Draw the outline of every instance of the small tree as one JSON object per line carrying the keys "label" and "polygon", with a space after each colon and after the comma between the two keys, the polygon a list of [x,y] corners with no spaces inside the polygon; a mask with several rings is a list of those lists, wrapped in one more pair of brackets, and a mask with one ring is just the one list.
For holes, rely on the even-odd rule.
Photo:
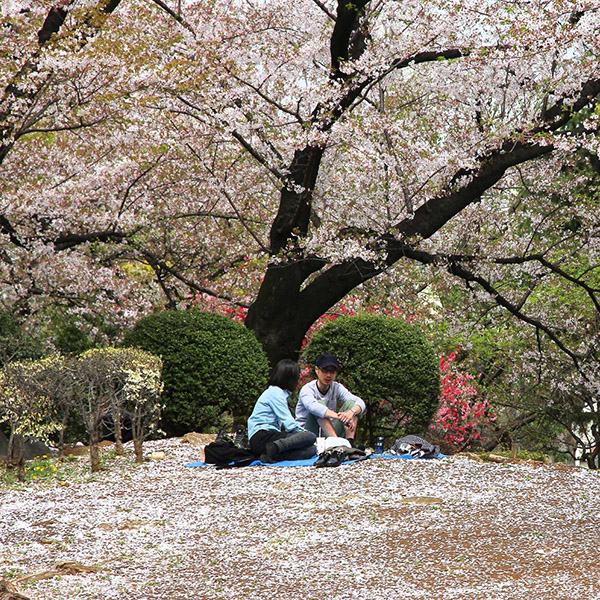
{"label": "small tree", "polygon": [[312,366],[320,353],[333,353],[343,365],[338,380],[366,401],[367,411],[361,422],[366,429],[371,444],[379,434],[390,438],[406,433],[421,433],[425,431],[437,407],[440,384],[439,364],[432,348],[418,328],[401,319],[375,315],[343,316],[328,323],[314,333],[303,354],[305,360]]}
{"label": "small tree", "polygon": [[141,319],[125,337],[124,345],[138,347],[162,357],[164,389],[162,401],[164,407],[161,427],[169,435],[181,435],[192,430],[215,431],[230,423],[231,419],[241,421],[247,418],[256,399],[265,388],[268,372],[267,358],[253,333],[240,324],[218,314],[206,313],[193,309],[185,311],[164,311]]}
{"label": "small tree", "polygon": [[55,414],[53,410],[52,400],[39,385],[40,375],[43,369],[42,361],[11,362],[4,366],[0,374],[0,422],[7,422],[10,427],[10,432],[6,463],[7,469],[17,468],[17,476],[20,481],[24,481],[24,439],[28,434],[47,441],[49,434],[57,430],[60,426],[54,418]]}
{"label": "small tree", "polygon": [[75,409],[81,417],[89,438],[89,449],[92,473],[100,470],[100,456],[99,452],[100,430],[103,419],[111,411],[111,391],[114,384],[107,375],[111,370],[110,359],[102,349],[93,349],[83,353],[73,364],[72,376],[76,384],[76,392],[73,397],[73,404]]}
{"label": "small tree", "polygon": [[75,385],[72,374],[74,360],[58,354],[53,354],[38,361],[36,375],[30,382],[32,392],[43,395],[47,398],[51,404],[53,413],[56,417],[56,422],[60,424],[60,436],[58,442],[59,447],[64,446],[64,434],[67,421],[73,409],[73,396],[75,389]]}
{"label": "small tree", "polygon": [[[115,427],[120,427],[122,421],[121,416],[125,414],[131,422],[132,433],[136,462],[141,464],[143,460],[143,442],[147,435],[156,429],[161,412],[160,397],[163,386],[161,379],[162,361],[159,357],[137,348],[108,348],[104,350],[111,360],[110,372],[106,374],[116,387],[111,391],[113,407],[120,417],[114,420]],[[119,433],[118,439],[123,439]]]}

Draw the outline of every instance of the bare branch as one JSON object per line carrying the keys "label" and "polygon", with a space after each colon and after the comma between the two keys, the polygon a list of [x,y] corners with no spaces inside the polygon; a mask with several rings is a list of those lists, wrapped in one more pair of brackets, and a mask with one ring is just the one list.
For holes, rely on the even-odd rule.
{"label": "bare branch", "polygon": [[198,284],[186,277],[158,256],[146,249],[138,248],[139,252],[148,260],[149,264],[153,263],[172,276],[183,283],[189,288],[198,292],[207,294],[216,298],[222,299],[244,308],[248,308],[247,304],[237,301],[233,297],[226,294],[219,293]]}
{"label": "bare branch", "polygon": [[189,31],[195,36],[195,31],[191,25],[179,14],[175,12],[166,4],[161,0],[148,0],[158,6],[176,21]]}
{"label": "bare branch", "polygon": [[333,21],[337,20],[336,19],[335,15],[329,11],[325,5],[319,0],[313,0],[314,3]]}

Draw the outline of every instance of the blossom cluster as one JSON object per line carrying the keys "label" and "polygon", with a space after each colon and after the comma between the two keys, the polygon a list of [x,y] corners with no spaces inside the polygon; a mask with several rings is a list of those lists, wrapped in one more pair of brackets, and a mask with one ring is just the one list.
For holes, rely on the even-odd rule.
{"label": "blossom cluster", "polygon": [[454,363],[457,353],[452,351],[447,357],[440,358],[441,384],[439,407],[430,427],[431,431],[457,448],[466,449],[481,440],[482,431],[496,420],[496,414],[486,399],[480,397],[478,390],[472,383],[474,378],[471,374],[458,372]]}

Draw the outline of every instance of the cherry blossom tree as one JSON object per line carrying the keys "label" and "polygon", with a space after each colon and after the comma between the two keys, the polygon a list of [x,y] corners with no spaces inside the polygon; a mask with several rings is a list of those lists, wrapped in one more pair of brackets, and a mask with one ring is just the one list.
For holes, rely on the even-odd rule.
{"label": "cherry blossom tree", "polygon": [[[595,273],[597,226],[591,203],[565,190],[564,207],[557,211],[550,195],[563,168],[572,168],[575,149],[596,155],[598,116],[594,107],[600,89],[598,7],[589,1],[513,2],[395,2],[275,1],[238,3],[123,0],[98,3],[91,22],[69,2],[34,10],[41,32],[57,10],[65,18],[47,39],[36,36],[32,12],[7,11],[5,19],[17,65],[2,75],[5,92],[1,107],[4,151],[1,178],[4,302],[30,313],[49,301],[63,303],[75,311],[96,310],[124,324],[162,299],[174,307],[201,293],[248,309],[246,325],[254,331],[272,360],[297,355],[306,332],[315,321],[350,292],[378,275],[394,272],[398,286],[410,286],[415,264],[429,270],[444,269],[528,325],[544,345],[550,342],[590,377],[590,350],[595,343],[571,334],[561,303],[541,302],[540,281],[566,282],[584,293],[577,298],[594,303],[588,276]],[[538,234],[567,215],[569,205],[585,226],[559,243]],[[587,258],[585,276],[561,267],[565,255],[574,262],[583,251]],[[24,93],[14,91],[21,80],[29,82]],[[586,175],[573,175],[583,185]]]}

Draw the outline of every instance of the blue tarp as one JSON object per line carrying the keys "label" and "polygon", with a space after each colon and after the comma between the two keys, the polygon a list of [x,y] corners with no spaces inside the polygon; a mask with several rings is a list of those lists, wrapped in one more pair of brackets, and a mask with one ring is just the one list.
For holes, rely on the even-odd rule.
{"label": "blue tarp", "polygon": [[[259,460],[252,461],[249,466],[286,467],[298,467],[313,466],[319,456],[315,456],[309,459],[289,461],[281,461],[274,463],[264,463]],[[408,454],[401,455],[385,453],[383,454],[372,454],[358,460],[346,461],[342,465],[351,464],[363,460],[373,458],[404,459],[415,459],[412,455]],[[187,467],[213,467],[216,465],[210,465],[199,461],[197,462],[192,462],[185,465]],[[446,456],[440,453],[436,458],[442,458]]]}

